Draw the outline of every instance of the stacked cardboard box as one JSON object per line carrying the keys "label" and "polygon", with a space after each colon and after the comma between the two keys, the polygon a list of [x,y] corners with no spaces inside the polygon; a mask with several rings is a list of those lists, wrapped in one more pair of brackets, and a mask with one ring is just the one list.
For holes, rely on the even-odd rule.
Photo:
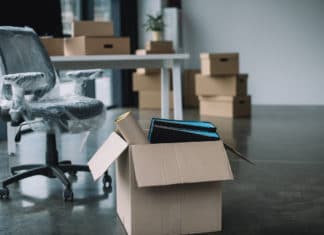
{"label": "stacked cardboard box", "polygon": [[130,39],[127,37],[114,37],[113,22],[87,21],[76,21],[72,23],[72,38],[63,38],[41,37],[41,40],[48,53],[50,56],[61,55],[69,56],[72,55],[91,55],[114,54],[130,54]]}
{"label": "stacked cardboard box", "polygon": [[[138,92],[139,104],[139,109],[160,109],[161,105],[161,72],[160,68],[138,68],[134,74],[133,72],[133,91]],[[136,50],[136,55],[161,54],[169,54],[174,53],[173,47],[171,41],[150,41],[146,44],[145,49]],[[173,95],[171,87],[172,82],[170,82],[170,108],[173,108]],[[171,79],[171,72],[170,77]]]}
{"label": "stacked cardboard box", "polygon": [[85,21],[74,21],[72,25],[72,37],[65,39],[64,46],[64,51],[65,55],[91,55],[114,54],[130,54],[130,39],[127,37],[114,37],[113,22]]}
{"label": "stacked cardboard box", "polygon": [[247,95],[247,82],[248,74],[239,74],[239,53],[214,54],[202,53],[200,57],[201,59],[201,74],[197,74],[195,80],[195,88],[196,94],[199,98],[199,103],[200,115],[224,117],[246,117],[250,116],[251,110],[251,97]]}

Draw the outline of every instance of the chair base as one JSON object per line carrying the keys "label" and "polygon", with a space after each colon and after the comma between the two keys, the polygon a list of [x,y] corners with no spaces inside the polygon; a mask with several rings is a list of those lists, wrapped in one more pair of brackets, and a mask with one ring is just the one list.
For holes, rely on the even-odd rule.
{"label": "chair base", "polygon": [[[65,173],[69,173],[71,177],[75,177],[77,173],[81,171],[85,172],[89,172],[89,167],[85,165],[79,165],[73,164],[69,161],[63,161],[56,165],[42,165],[38,164],[22,165],[16,166],[11,168],[11,172],[13,175],[2,182],[2,189],[0,189],[0,198],[5,199],[9,198],[9,189],[6,187],[9,185],[20,181],[21,180],[34,176],[39,175],[45,176],[49,178],[55,178],[59,179],[65,188],[63,192],[63,197],[64,201],[73,201],[73,196],[72,185]],[[111,190],[112,179],[108,173],[109,172],[105,172],[103,179],[103,188],[105,192]]]}
{"label": "chair base", "polygon": [[[56,142],[54,134],[47,134],[47,145],[46,160],[46,164],[35,164],[21,165],[13,167],[11,169],[12,176],[3,181],[2,182],[2,189],[0,189],[0,199],[8,199],[10,194],[7,186],[11,184],[19,181],[33,176],[40,175],[50,178],[55,178],[59,179],[65,188],[63,194],[63,199],[66,201],[73,201],[73,196],[72,185],[65,173],[68,173],[72,176],[76,176],[77,172],[83,171],[84,172],[90,172],[88,165],[82,165],[72,164],[72,162],[68,160],[66,161],[58,161],[58,156],[56,148]],[[103,180],[103,189],[105,193],[111,191],[112,180],[110,176],[106,170]]]}

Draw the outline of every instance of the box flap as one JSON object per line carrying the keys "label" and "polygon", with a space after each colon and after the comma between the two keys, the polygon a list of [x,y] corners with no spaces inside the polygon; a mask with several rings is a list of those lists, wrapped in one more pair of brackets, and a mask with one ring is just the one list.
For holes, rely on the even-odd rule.
{"label": "box flap", "polygon": [[131,146],[131,153],[138,187],[159,186],[166,185],[192,183],[229,180],[233,178],[232,172],[230,166],[222,141],[211,141],[209,142],[192,142],[180,143],[162,144],[140,145],[135,145]]}
{"label": "box flap", "polygon": [[118,133],[113,132],[108,138],[100,147],[96,152],[91,158],[88,163],[89,168],[94,180],[96,180],[101,176],[104,174],[104,173],[114,161],[118,159],[118,158],[124,151],[128,146],[128,143],[117,134]]}

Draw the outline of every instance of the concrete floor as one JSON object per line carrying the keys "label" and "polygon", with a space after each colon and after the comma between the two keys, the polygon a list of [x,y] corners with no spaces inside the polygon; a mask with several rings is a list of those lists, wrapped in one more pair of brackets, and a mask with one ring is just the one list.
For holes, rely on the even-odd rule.
{"label": "concrete floor", "polygon": [[[234,145],[257,164],[254,166],[230,156],[231,165],[236,180],[223,183],[223,231],[218,234],[324,234],[324,147],[324,107],[253,107],[253,115],[251,119],[220,119],[202,117],[201,119],[215,122],[221,135],[226,142]],[[0,201],[0,234],[98,234],[121,235],[125,233],[115,211],[115,187],[109,196],[103,195],[101,181],[93,182],[91,176],[85,173],[78,173],[78,179],[73,185],[75,201],[65,203],[62,199],[62,185],[56,180],[39,176],[25,180],[18,184],[9,186],[12,198],[8,201]],[[113,119],[127,109],[108,110],[106,125],[98,132],[92,133],[84,149],[80,152],[79,146],[82,140],[82,135],[65,135],[61,137],[59,151],[63,159],[70,159],[78,163],[85,163],[114,128]],[[8,177],[9,173],[9,167],[19,163],[36,163],[44,161],[45,149],[45,135],[41,133],[32,133],[24,135],[18,149],[18,155],[9,158],[6,152],[6,142],[0,143],[0,178]],[[155,111],[135,112],[143,127],[147,127],[152,116],[160,115]],[[186,110],[184,119],[195,119],[199,118],[196,111]],[[112,168],[109,173],[114,173]]]}

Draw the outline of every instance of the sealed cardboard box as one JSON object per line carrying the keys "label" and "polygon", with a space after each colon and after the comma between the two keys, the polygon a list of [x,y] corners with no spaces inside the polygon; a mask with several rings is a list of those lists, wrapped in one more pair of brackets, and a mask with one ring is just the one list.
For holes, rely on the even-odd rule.
{"label": "sealed cardboard box", "polygon": [[212,96],[208,97],[204,96],[200,96],[199,99],[200,104],[199,107],[200,111],[200,115],[214,116],[223,117],[249,117],[251,113],[251,96]]}
{"label": "sealed cardboard box", "polygon": [[113,24],[112,22],[96,21],[76,21],[72,22],[72,35],[73,37],[80,36],[112,36],[114,35]]}
{"label": "sealed cardboard box", "polygon": [[[139,109],[160,109],[161,107],[161,92],[159,91],[141,91],[138,93],[139,103]],[[169,107],[172,108],[173,108],[173,93],[174,92],[170,91],[169,96]]]}
{"label": "sealed cardboard box", "polygon": [[116,54],[130,54],[130,39],[127,37],[97,37],[77,36],[79,37],[66,38],[64,45],[64,51],[66,56],[73,55],[93,55]]}
{"label": "sealed cardboard box", "polygon": [[148,41],[146,44],[145,49],[151,52],[156,54],[163,53],[174,53],[174,51],[172,41]]}
{"label": "sealed cardboard box", "polygon": [[201,73],[204,75],[232,75],[239,74],[239,54],[237,53],[229,53],[215,54],[203,53],[200,55],[201,63]]}
{"label": "sealed cardboard box", "polygon": [[[150,75],[143,74],[133,73],[132,82],[133,80],[133,91],[160,91],[161,89],[161,79],[160,74],[156,74]],[[170,82],[170,89],[171,91],[172,83],[172,82]]]}
{"label": "sealed cardboard box", "polygon": [[[175,235],[214,232],[222,230],[222,198],[221,181],[233,179],[231,168],[222,141],[195,142],[179,143],[131,145],[127,147],[127,143],[114,132],[106,141],[107,145],[101,147],[89,163],[90,170],[97,178],[116,160],[116,191],[117,213],[128,235],[158,235],[171,234]],[[103,153],[102,148],[110,149],[109,153]]]}
{"label": "sealed cardboard box", "polygon": [[195,94],[195,75],[198,73],[200,73],[200,70],[196,69],[188,69],[184,71],[183,84],[183,97],[184,97],[183,101],[184,107],[192,108],[196,108],[199,106],[199,102],[198,98]]}
{"label": "sealed cardboard box", "polygon": [[247,81],[248,75],[244,74],[234,75],[222,77],[215,77],[199,74],[197,74],[195,81],[196,82],[195,91],[197,96],[247,96]]}
{"label": "sealed cardboard box", "polygon": [[40,37],[40,39],[45,48],[47,52],[50,56],[57,56],[64,55],[64,39],[62,38],[43,37]]}

